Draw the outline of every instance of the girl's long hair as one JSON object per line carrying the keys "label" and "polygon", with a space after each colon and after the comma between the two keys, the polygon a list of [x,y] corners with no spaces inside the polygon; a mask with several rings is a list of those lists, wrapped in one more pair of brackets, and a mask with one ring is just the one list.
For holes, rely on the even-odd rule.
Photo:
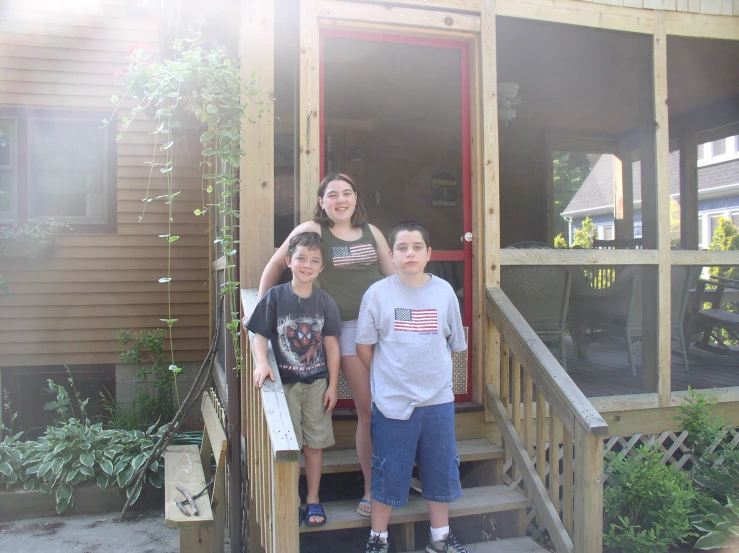
{"label": "girl's long hair", "polygon": [[[322,198],[329,183],[338,180],[348,183],[357,196],[354,213],[352,214],[351,221],[352,227],[357,228],[365,224],[367,220],[365,208],[356,186],[349,176],[343,173],[337,172],[331,172],[326,175],[320,184],[318,192],[318,198]],[[319,201],[317,200],[313,216],[313,221],[321,225],[325,223],[330,227],[334,227],[334,222],[329,218],[326,212],[321,206]]]}

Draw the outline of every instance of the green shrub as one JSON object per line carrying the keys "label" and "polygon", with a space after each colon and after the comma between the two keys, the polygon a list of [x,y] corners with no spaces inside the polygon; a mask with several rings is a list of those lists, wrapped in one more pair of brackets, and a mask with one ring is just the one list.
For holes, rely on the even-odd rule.
{"label": "green shrub", "polygon": [[[154,426],[143,432],[139,431],[105,430],[101,424],[91,424],[86,415],[85,408],[88,400],[80,402],[77,396],[78,409],[81,414],[80,419],[72,417],[72,403],[65,388],[49,380],[48,384],[57,395],[56,401],[47,405],[58,412],[59,422],[47,428],[43,436],[36,441],[21,441],[21,433],[7,435],[0,444],[0,484],[4,484],[6,489],[21,487],[27,491],[38,489],[44,493],[55,495],[57,512],[61,514],[74,504],[74,486],[85,481],[95,481],[102,490],[114,484],[131,496],[134,472],[145,463],[164,427],[156,431]],[[157,460],[149,467],[148,480],[154,487],[161,487],[163,480],[163,467]],[[131,502],[138,500],[139,488]],[[0,424],[0,430],[10,430],[4,427]]]}
{"label": "green shrub", "polygon": [[606,467],[608,479],[604,492],[605,520],[604,542],[607,553],[666,553],[671,547],[690,535],[690,515],[695,495],[689,478],[683,473],[664,464],[661,459],[661,453],[653,447],[644,446],[636,450],[636,455],[609,454]]}
{"label": "green shrub", "polygon": [[705,534],[696,542],[695,547],[699,549],[708,549],[719,547],[739,549],[739,476],[739,445],[729,430],[729,421],[714,415],[716,400],[712,396],[690,389],[685,404],[677,408],[678,414],[676,419],[680,421],[680,430],[689,432],[685,442],[689,449],[693,463],[690,473],[693,479],[697,495],[697,512],[693,518],[694,527]]}

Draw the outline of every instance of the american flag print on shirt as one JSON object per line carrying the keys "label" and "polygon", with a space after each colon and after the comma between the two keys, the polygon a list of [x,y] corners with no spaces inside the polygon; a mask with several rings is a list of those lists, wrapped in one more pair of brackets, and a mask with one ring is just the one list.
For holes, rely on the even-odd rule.
{"label": "american flag print on shirt", "polygon": [[378,259],[377,253],[375,247],[370,243],[363,243],[350,246],[332,246],[333,263],[334,267],[344,267],[352,265],[368,265],[376,263]]}
{"label": "american flag print on shirt", "polygon": [[399,331],[413,332],[433,334],[438,333],[438,317],[436,309],[416,309],[396,308],[395,313],[394,330]]}

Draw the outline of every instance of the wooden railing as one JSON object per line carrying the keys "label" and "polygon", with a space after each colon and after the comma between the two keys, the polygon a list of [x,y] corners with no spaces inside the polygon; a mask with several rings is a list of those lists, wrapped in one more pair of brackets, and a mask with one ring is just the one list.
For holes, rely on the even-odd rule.
{"label": "wooden railing", "polygon": [[[298,524],[298,473],[299,451],[273,352],[269,351],[269,359],[275,378],[274,383],[267,378],[261,388],[257,389],[253,384],[254,357],[252,352],[253,336],[247,336],[245,332],[241,339],[245,371],[242,377],[242,432],[246,442],[249,507],[250,544],[246,550],[255,551],[260,549],[253,546],[257,537],[265,553],[299,553]],[[257,290],[241,290],[242,309],[245,315],[251,314],[257,302]],[[252,534],[258,529],[258,537]]]}
{"label": "wooden railing", "polygon": [[[603,545],[603,438],[608,432],[608,426],[502,291],[498,288],[488,288],[486,294],[486,307],[489,341],[497,344],[496,330],[500,338],[500,359],[487,358],[487,368],[494,373],[488,375],[487,401],[502,434],[507,455],[512,459],[512,480],[522,479],[527,495],[532,498],[539,522],[545,526],[558,553],[601,553]],[[490,348],[489,352],[497,355],[497,348]]]}

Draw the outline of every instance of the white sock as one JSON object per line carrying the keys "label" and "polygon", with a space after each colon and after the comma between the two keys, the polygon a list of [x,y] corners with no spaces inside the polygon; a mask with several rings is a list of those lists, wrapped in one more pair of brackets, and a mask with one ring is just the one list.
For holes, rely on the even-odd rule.
{"label": "white sock", "polygon": [[383,543],[387,543],[388,539],[388,531],[383,532],[379,532],[379,533],[372,530],[371,529],[370,536],[372,538],[378,536]]}
{"label": "white sock", "polygon": [[450,529],[448,525],[440,528],[435,528],[431,527],[430,529],[432,542],[436,542],[445,540],[449,533]]}

